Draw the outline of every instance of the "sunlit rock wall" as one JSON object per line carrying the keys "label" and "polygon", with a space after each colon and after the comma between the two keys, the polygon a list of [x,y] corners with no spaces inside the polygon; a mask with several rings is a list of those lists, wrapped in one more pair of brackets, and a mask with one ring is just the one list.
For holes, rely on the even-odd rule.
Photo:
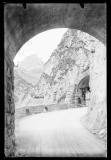
{"label": "sunlit rock wall", "polygon": [[40,94],[44,95],[44,103],[53,103],[70,102],[71,94],[73,94],[73,92],[74,88],[72,86],[79,83],[81,79],[88,75],[89,75],[90,62],[89,58],[91,53],[91,47],[97,40],[91,36],[87,34],[77,30],[74,30],[68,29],[66,33],[64,35],[60,43],[55,51],[53,52],[48,61],[44,66],[43,72],[44,70],[44,72],[39,81],[36,88],[36,94]]}
{"label": "sunlit rock wall", "polygon": [[[95,51],[95,53],[90,56],[90,87],[91,91],[90,98],[90,105],[88,109],[88,112],[87,123],[89,127],[95,133],[101,134],[100,135],[101,137],[105,137],[106,140],[107,131],[106,128],[107,122],[106,124],[107,116],[106,96],[106,47],[102,44],[100,44],[100,42]],[[102,128],[102,133],[101,131]]]}

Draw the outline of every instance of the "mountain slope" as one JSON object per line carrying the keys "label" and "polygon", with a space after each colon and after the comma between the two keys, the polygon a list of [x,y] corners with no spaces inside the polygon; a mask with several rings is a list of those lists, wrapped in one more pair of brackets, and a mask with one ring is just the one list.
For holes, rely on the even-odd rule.
{"label": "mountain slope", "polygon": [[42,60],[42,59],[37,57],[37,54],[32,54],[34,55],[27,56],[19,65],[19,67],[24,68],[24,69],[29,71],[36,68],[41,69],[42,68],[44,64]]}
{"label": "mountain slope", "polygon": [[32,84],[27,82],[24,78],[21,77],[18,70],[14,68],[14,95],[15,99],[14,97],[15,103],[15,107],[19,107],[24,100],[27,96],[28,95],[30,90],[31,90],[32,86]]}
{"label": "mountain slope", "polygon": [[15,90],[14,88],[15,103],[16,107],[19,107],[27,105],[27,104],[31,98],[31,93],[33,93],[33,85],[34,87],[37,83],[42,73],[42,68],[43,64],[42,60],[38,58],[36,54],[33,54],[33,55],[26,57],[19,65],[19,66],[14,68],[14,78],[15,76],[14,82]]}
{"label": "mountain slope", "polygon": [[[34,75],[30,74],[31,73],[23,68],[19,67],[15,67],[14,70],[16,76],[18,73],[19,76],[26,81],[34,86],[35,85],[37,84],[39,77],[41,73],[41,71],[38,75],[38,77],[36,76],[32,76]],[[16,73],[17,73],[17,74],[16,74]]]}

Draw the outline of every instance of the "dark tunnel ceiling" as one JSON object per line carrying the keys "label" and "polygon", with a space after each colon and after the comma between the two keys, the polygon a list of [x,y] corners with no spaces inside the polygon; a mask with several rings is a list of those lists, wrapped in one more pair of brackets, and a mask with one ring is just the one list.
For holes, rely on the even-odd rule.
{"label": "dark tunnel ceiling", "polygon": [[78,87],[80,88],[84,88],[89,87],[89,75],[85,77],[79,82]]}

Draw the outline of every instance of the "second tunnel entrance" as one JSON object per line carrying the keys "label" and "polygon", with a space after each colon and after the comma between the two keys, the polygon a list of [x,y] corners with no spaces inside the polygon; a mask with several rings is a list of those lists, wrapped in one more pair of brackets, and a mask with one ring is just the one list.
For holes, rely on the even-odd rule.
{"label": "second tunnel entrance", "polygon": [[89,75],[87,76],[86,76],[80,81],[78,85],[76,84],[75,84],[72,98],[73,99],[73,103],[77,105],[81,104],[82,105],[86,105],[87,106],[90,100],[90,93],[91,93],[89,85],[89,77],[90,79]]}

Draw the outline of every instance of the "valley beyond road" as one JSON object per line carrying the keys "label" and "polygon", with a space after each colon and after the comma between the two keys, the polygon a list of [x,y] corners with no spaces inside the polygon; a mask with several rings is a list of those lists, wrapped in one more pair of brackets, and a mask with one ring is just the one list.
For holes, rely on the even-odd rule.
{"label": "valley beyond road", "polygon": [[33,115],[25,117],[15,123],[15,133],[17,146],[16,148],[17,152],[20,152],[26,154],[26,156],[35,157],[106,157],[105,150],[106,152],[106,146],[105,141],[99,139],[96,135],[92,134],[89,130],[85,128],[81,122],[81,118],[87,114],[87,107],[82,107],[84,108],[73,108],[65,110],[49,112],[38,114]]}

